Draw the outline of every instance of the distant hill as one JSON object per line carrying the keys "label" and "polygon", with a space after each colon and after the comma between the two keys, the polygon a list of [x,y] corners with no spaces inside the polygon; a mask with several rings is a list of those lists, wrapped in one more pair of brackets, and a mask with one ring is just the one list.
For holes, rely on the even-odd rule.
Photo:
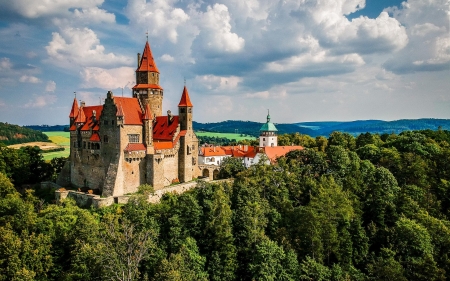
{"label": "distant hill", "polygon": [[56,131],[69,131],[69,125],[51,125],[53,126],[45,125],[26,125],[24,127],[39,131],[43,132]]}
{"label": "distant hill", "polygon": [[[205,123],[193,122],[193,127],[195,131],[221,132],[222,133],[234,133],[245,134],[250,135],[255,137],[259,136],[259,131],[263,123],[254,122],[250,121],[243,121],[229,120],[216,123]],[[299,132],[303,134],[310,134],[314,133],[314,130],[307,128],[300,127],[295,124],[275,124],[278,130],[278,134],[292,133]]]}
{"label": "distant hill", "polygon": [[0,122],[0,142],[7,145],[24,143],[31,142],[49,142],[48,136],[39,131],[34,130],[29,128],[19,126]]}
{"label": "distant hill", "polygon": [[[346,132],[355,135],[366,132],[383,134],[384,133],[400,133],[409,130],[422,130],[427,129],[436,130],[440,127],[445,130],[450,130],[450,119],[403,119],[394,121],[370,120],[344,121],[305,122],[290,124],[275,124],[280,134],[300,132],[299,133],[309,135],[313,137],[318,136],[328,136],[331,132],[336,131]],[[193,122],[194,130],[199,131],[204,131],[230,133],[239,133],[251,135],[257,137],[262,124],[257,122],[229,120],[216,123],[203,123]]]}

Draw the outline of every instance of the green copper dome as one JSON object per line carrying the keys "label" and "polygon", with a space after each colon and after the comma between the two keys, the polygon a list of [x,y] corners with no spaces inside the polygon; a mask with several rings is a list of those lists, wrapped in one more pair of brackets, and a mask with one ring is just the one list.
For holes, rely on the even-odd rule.
{"label": "green copper dome", "polygon": [[269,111],[267,117],[267,122],[261,127],[260,131],[273,132],[274,132],[278,131],[275,126],[271,121],[270,123],[270,116]]}

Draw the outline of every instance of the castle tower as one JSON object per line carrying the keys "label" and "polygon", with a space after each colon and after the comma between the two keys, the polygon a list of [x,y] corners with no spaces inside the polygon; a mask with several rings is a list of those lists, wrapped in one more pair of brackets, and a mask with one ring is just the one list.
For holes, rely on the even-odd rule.
{"label": "castle tower", "polygon": [[136,71],[136,84],[133,88],[133,97],[138,98],[141,105],[142,112],[144,111],[147,105],[150,105],[151,112],[158,116],[162,116],[162,110],[163,88],[159,84],[159,71],[154,60],[148,41],[147,40],[142,56],[138,52],[138,63]]}
{"label": "castle tower", "polygon": [[77,116],[79,108],[78,103],[76,99],[76,97],[75,96],[73,103],[71,111],[69,116],[70,120],[70,126],[72,126],[75,120],[75,119]]}
{"label": "castle tower", "polygon": [[270,123],[270,116],[269,111],[267,117],[267,122],[261,127],[260,131],[259,146],[261,147],[265,147],[269,146],[272,147],[277,146],[277,131],[278,131],[275,126],[271,121]]}
{"label": "castle tower", "polygon": [[185,85],[183,91],[178,107],[179,111],[179,119],[180,131],[185,133],[180,139],[179,166],[179,180],[182,182],[186,182],[192,180],[193,174],[193,165],[195,165],[195,155],[199,151],[195,151],[194,136],[192,125],[192,112],[193,106],[190,100],[189,94]]}
{"label": "castle tower", "polygon": [[153,116],[149,104],[147,104],[145,110],[143,118],[144,128],[144,144],[146,145],[147,153],[148,154],[154,154],[153,139]]}
{"label": "castle tower", "polygon": [[192,110],[193,106],[190,100],[189,94],[187,89],[185,85],[184,87],[181,99],[178,106],[179,112],[179,116],[180,130],[192,130]]}

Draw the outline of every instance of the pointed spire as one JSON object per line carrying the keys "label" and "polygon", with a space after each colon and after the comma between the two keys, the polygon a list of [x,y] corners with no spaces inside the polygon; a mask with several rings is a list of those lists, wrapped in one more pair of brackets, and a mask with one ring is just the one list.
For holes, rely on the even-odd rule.
{"label": "pointed spire", "polygon": [[76,98],[75,96],[73,103],[72,108],[70,112],[69,118],[76,118],[79,108],[78,103],[76,99]]}
{"label": "pointed spire", "polygon": [[117,109],[116,116],[123,117],[124,115],[123,109],[121,104],[119,104],[121,103],[117,104]]}
{"label": "pointed spire", "polygon": [[185,85],[184,88],[181,99],[178,106],[184,106],[193,107],[192,103],[191,103],[188,91]]}
{"label": "pointed spire", "polygon": [[154,118],[152,118],[153,116],[151,112],[149,104],[147,104],[145,110],[144,117],[143,115],[143,120],[151,120]]}
{"label": "pointed spire", "polygon": [[268,123],[269,123],[271,118],[269,113],[269,109],[268,108],[267,122]]}
{"label": "pointed spire", "polygon": [[147,40],[141,59],[140,64],[137,70],[135,71],[146,71],[155,72],[159,73],[159,71],[154,60],[148,41]]}

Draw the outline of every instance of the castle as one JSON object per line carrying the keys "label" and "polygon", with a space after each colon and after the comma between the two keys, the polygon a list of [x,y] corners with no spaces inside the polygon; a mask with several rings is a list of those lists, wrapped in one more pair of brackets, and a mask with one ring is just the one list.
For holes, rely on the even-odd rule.
{"label": "castle", "polygon": [[136,192],[138,187],[143,184],[150,184],[157,190],[176,182],[187,182],[198,176],[199,170],[197,165],[198,157],[198,139],[194,133],[192,124],[193,108],[186,86],[184,87],[178,107],[178,116],[167,110],[167,115],[162,115],[163,88],[159,84],[159,71],[155,62],[148,42],[146,42],[142,56],[138,53],[138,63],[136,71],[136,84],[133,88],[132,97],[116,97],[109,91],[103,105],[86,106],[84,102],[79,104],[75,97],[70,114],[70,156],[69,160],[70,170],[70,185],[77,187],[87,187],[94,190],[98,190],[103,197],[116,196]]}

